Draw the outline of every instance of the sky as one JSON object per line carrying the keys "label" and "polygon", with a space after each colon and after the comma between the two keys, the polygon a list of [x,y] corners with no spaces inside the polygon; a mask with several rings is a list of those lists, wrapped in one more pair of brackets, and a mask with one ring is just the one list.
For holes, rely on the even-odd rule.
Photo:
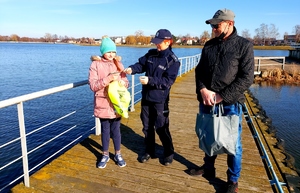
{"label": "sky", "polygon": [[235,0],[158,0],[0,0],[0,35],[5,36],[16,34],[20,37],[26,37],[37,38],[44,37],[46,33],[55,34],[59,36],[66,36],[76,38],[86,37],[95,38],[100,38],[105,35],[112,36],[123,36],[134,35],[138,31],[142,31],[145,36],[154,35],[158,29],[168,29],[174,36],[200,36],[205,31],[211,31],[210,25],[204,24],[206,20],[212,18],[214,14],[217,10],[226,8],[232,10],[235,14],[235,25],[239,34],[248,29],[251,37],[256,36],[255,29],[259,29],[262,23],[270,26],[274,24],[280,35],[277,39],[283,39],[284,32],[293,35],[295,26],[300,25],[299,0],[253,0],[249,1]]}

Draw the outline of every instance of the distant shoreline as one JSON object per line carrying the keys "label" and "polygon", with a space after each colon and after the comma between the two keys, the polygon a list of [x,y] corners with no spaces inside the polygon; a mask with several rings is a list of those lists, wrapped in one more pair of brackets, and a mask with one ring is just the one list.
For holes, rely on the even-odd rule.
{"label": "distant shoreline", "polygon": [[[294,48],[290,46],[254,46],[253,48],[256,50],[294,50]],[[144,48],[155,48],[155,45],[133,45],[121,44],[117,44],[117,46],[122,47],[127,47]],[[197,45],[172,45],[173,48],[203,48],[203,46]],[[4,41],[0,41],[0,43],[40,43],[51,44],[55,44],[52,42],[18,42]],[[57,44],[71,44],[83,46],[99,46],[99,44],[85,44],[67,43],[54,43]]]}
{"label": "distant shoreline", "polygon": [[[253,48],[256,50],[293,50],[295,49],[290,46],[254,46]],[[121,44],[117,44],[117,46],[123,47],[127,47],[144,48],[151,48],[151,47],[155,48],[155,46],[153,45],[131,45]],[[203,48],[203,46],[195,45],[172,45],[173,48]],[[89,46],[99,46],[99,44],[93,44],[95,45],[87,44],[78,44],[76,45]]]}

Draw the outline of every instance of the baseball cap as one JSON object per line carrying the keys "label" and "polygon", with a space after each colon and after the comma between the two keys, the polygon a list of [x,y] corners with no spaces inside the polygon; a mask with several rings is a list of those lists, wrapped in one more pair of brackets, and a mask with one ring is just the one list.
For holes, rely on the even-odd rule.
{"label": "baseball cap", "polygon": [[235,16],[234,12],[228,9],[221,9],[223,10],[218,10],[214,15],[212,19],[206,20],[206,24],[217,24],[221,22],[222,21],[234,21]]}
{"label": "baseball cap", "polygon": [[158,44],[160,44],[163,40],[168,39],[166,40],[170,40],[172,39],[172,35],[170,31],[166,29],[161,29],[157,31],[155,36],[151,41],[151,43]]}

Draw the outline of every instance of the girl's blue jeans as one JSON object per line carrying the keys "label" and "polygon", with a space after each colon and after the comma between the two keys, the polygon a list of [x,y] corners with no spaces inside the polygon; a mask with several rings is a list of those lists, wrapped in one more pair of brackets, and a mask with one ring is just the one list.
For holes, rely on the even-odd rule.
{"label": "girl's blue jeans", "polygon": [[[236,155],[227,155],[227,163],[228,167],[227,174],[227,180],[233,182],[237,182],[240,176],[241,168],[242,162],[241,164],[242,156],[242,145],[241,141],[242,127],[242,114],[243,116],[242,106],[240,103],[236,103],[232,105],[223,105],[225,115],[230,115],[235,114],[239,116],[238,141],[237,139],[236,150]],[[217,158],[217,155],[211,157],[206,154],[205,153],[204,162],[204,168],[208,170],[214,170],[215,159]],[[199,105],[199,112],[209,114],[212,109],[212,107],[210,106],[206,106],[201,103]],[[215,111],[217,112],[218,110],[219,105],[216,105]]]}

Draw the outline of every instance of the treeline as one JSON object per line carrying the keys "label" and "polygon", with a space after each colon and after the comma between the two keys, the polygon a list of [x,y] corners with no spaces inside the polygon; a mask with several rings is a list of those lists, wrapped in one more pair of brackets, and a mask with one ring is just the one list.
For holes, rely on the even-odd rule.
{"label": "treeline", "polygon": [[[252,37],[248,29],[243,30],[238,34],[247,39],[248,39],[254,43],[254,45],[287,45],[292,42],[300,43],[300,25],[296,25],[293,29],[294,35],[289,35],[286,31],[283,39],[277,39],[280,35],[278,32],[278,28],[273,24],[269,25],[262,23],[259,28],[255,29],[256,34]],[[0,35],[0,41],[30,42],[57,42],[68,43],[91,44],[101,44],[101,39],[86,37],[79,38],[75,38],[67,36],[58,36],[57,34],[45,33],[44,37],[36,38],[25,37],[21,37],[16,34],[13,34],[9,36],[4,36]],[[199,36],[194,37],[189,34],[183,35],[173,36],[173,40],[174,44],[183,45],[204,45],[206,41],[214,37],[213,31],[205,31]],[[150,44],[150,41],[153,36],[145,36],[142,30],[137,30],[134,35],[129,35],[125,37],[120,36],[118,37],[111,37],[117,44],[138,45],[146,45]]]}
{"label": "treeline", "polygon": [[49,33],[46,33],[44,37],[37,38],[25,37],[21,37],[16,34],[13,34],[9,36],[4,36],[0,35],[0,41],[7,41],[24,42],[61,42],[68,43],[71,41],[78,42],[83,40],[85,42],[89,42],[85,40],[91,38],[76,38],[65,36],[59,36],[55,34],[53,35]]}

